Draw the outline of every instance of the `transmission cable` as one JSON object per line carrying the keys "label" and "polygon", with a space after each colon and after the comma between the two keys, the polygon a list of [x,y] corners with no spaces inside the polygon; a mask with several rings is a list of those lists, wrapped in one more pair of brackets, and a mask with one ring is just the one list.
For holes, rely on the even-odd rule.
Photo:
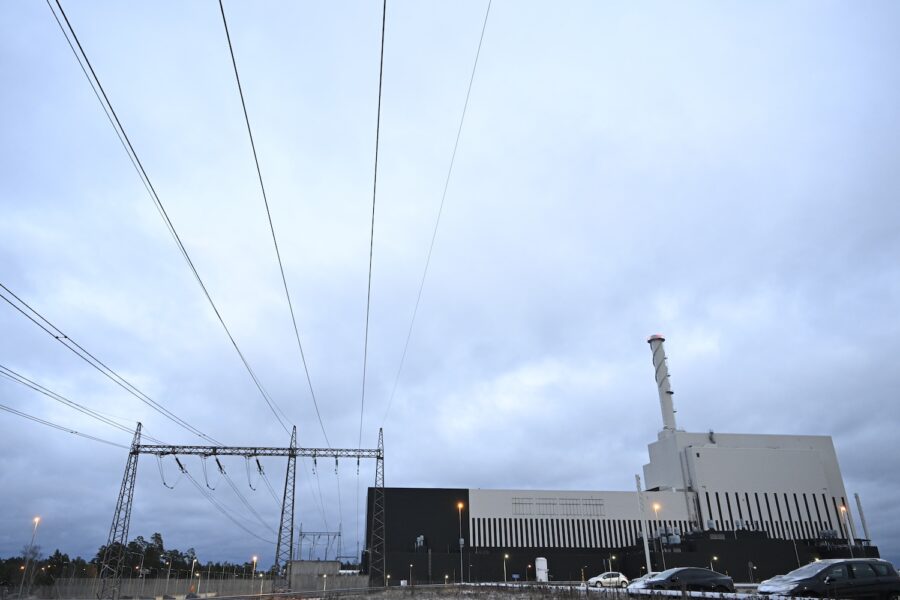
{"label": "transmission cable", "polygon": [[277,495],[273,487],[257,458],[257,465],[259,469],[260,476],[267,488],[274,501],[276,502],[276,505],[281,506],[281,500],[279,500]]}
{"label": "transmission cable", "polygon": [[[250,143],[255,167],[276,255],[282,282],[289,309],[294,332],[309,390],[316,414],[326,445],[330,448],[331,446],[317,401],[299,333],[296,317],[288,286],[269,204],[260,165],[245,98],[240,78],[233,46],[222,0],[218,1],[236,83],[238,90],[247,131]],[[343,510],[340,485],[337,490],[339,511]],[[316,471],[317,486],[319,490],[319,503],[323,504],[321,497],[321,487],[318,474]],[[322,511],[324,521],[324,505]]]}
{"label": "transmission cable", "polygon": [[[134,430],[118,423],[98,412],[71,400],[43,386],[7,367],[0,363],[0,374],[13,381],[40,393],[77,411],[126,433],[133,434]],[[142,433],[142,436],[151,441],[162,444],[161,441]]]}
{"label": "transmission cable", "polygon": [[202,486],[196,480],[182,465],[178,465],[182,468],[182,472],[195,487],[215,508],[243,531],[257,539],[269,544],[275,545],[275,542],[258,535],[243,524],[234,516],[230,512],[225,506],[220,503]]}
{"label": "transmission cable", "polygon": [[237,486],[231,478],[220,465],[220,471],[224,479],[240,501],[257,520],[265,527],[274,533],[275,530],[267,523],[265,521],[253,507],[240,491]]}
{"label": "transmission cable", "polygon": [[[218,445],[222,444],[212,438],[179,417],[141,391],[111,368],[72,339],[2,283],[0,283],[0,297],[41,329],[94,368],[136,398],[170,420],[192,433]],[[16,300],[11,300],[9,296]]]}
{"label": "transmission cable", "polygon": [[284,290],[288,305],[295,335],[306,378],[318,421],[327,446],[331,447],[325,428],[314,391],[300,336],[295,314],[288,286],[268,200],[248,113],[229,30],[224,10],[223,1],[219,0],[219,5],[236,82],[241,102],[243,113],[265,209],[279,268]]}
{"label": "transmission cable", "polygon": [[[70,35],[75,44],[68,43],[80,65],[83,63],[82,69],[95,90],[103,99],[101,103],[111,122],[115,121],[114,128],[121,141],[127,148],[127,152],[132,160],[154,204],[164,221],[178,248],[235,350],[252,380],[278,422],[287,433],[289,431],[282,418],[283,413],[262,385],[231,333],[187,251],[132,144],[78,38],[59,0],[54,1],[65,22],[65,28],[57,16],[56,20],[68,42]],[[55,11],[47,0],[48,5],[56,17]]]}
{"label": "transmission cable", "polygon": [[124,445],[80,432],[14,409],[0,403],[0,409],[7,412],[56,429],[78,436],[95,441],[124,449],[130,449],[129,446]]}
{"label": "transmission cable", "polygon": [[421,277],[414,308],[404,345],[401,357],[382,422],[382,428],[387,419],[398,385],[410,342],[425,283],[446,198],[469,102],[491,6],[491,0],[489,0],[485,14],[482,28],[469,81],[464,104],[448,169],[444,184],[439,208],[433,230],[423,272]]}
{"label": "transmission cable", "polygon": [[[367,295],[362,379],[360,416],[358,440],[358,448],[362,445],[362,432],[364,416],[368,344],[371,298],[372,269],[373,259],[375,214],[377,191],[378,159],[380,140],[380,129],[382,96],[386,14],[386,4],[387,0],[383,0],[380,51],[375,143],[372,196],[372,207],[370,231]],[[360,499],[359,484],[359,459],[357,459],[356,496],[356,506],[357,538],[360,534],[359,519],[359,503]]]}

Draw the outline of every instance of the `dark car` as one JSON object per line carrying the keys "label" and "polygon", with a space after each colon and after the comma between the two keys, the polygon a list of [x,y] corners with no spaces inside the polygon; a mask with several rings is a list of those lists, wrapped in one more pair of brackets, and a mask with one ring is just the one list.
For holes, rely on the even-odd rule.
{"label": "dark car", "polygon": [[758,592],[763,595],[845,598],[862,598],[900,600],[900,576],[890,562],[879,559],[830,559],[810,563],[785,575],[780,575],[761,583]]}
{"label": "dark car", "polygon": [[658,590],[679,590],[725,592],[734,592],[734,584],[732,578],[708,569],[691,567],[681,567],[666,570],[647,580],[645,589]]}

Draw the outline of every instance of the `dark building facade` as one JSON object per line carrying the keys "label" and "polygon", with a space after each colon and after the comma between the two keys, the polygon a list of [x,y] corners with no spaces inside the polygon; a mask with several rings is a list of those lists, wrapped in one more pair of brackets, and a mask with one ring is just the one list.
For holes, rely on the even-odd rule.
{"label": "dark building facade", "polygon": [[[561,515],[526,519],[514,515],[488,525],[498,535],[482,536],[482,542],[473,544],[473,523],[479,523],[478,495],[486,493],[519,498],[533,492],[444,488],[385,488],[386,568],[391,586],[410,579],[412,584],[459,582],[461,569],[464,582],[535,580],[535,558],[547,558],[551,581],[579,581],[607,570],[618,570],[633,578],[645,573],[646,564],[640,528],[635,538],[613,535],[617,529],[626,530],[612,514],[598,515],[593,521],[604,526],[583,525],[588,519]],[[679,527],[648,520],[651,566],[654,571],[680,566],[708,567],[730,575],[737,581],[756,581],[791,570],[812,560],[850,555],[846,541],[834,538],[796,541],[772,538],[764,531],[742,530],[726,531],[697,531],[681,534],[654,535],[654,531],[680,531]],[[854,546],[854,555],[878,556],[877,548],[860,543]],[[544,527],[544,545],[535,545],[530,534],[541,529],[538,524],[551,522],[555,525]],[[371,539],[372,488],[368,492],[367,539]],[[579,492],[544,492],[539,494],[562,496],[555,506],[572,507],[558,502]],[[460,532],[464,542],[460,552]]]}

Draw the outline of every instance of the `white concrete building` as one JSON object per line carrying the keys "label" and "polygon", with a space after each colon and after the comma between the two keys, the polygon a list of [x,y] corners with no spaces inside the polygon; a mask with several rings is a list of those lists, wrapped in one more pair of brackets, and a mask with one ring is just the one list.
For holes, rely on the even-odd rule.
{"label": "white concrete building", "polygon": [[662,335],[649,338],[661,406],[663,428],[656,441],[649,444],[649,462],[643,467],[644,489],[640,496],[634,491],[469,490],[469,524],[474,548],[544,547],[549,548],[617,548],[635,545],[641,540],[641,520],[646,517],[651,538],[657,537],[662,529],[675,535],[700,530],[712,531],[757,530],[777,539],[810,540],[829,536],[847,539],[847,525],[853,538],[857,538],[832,439],[828,436],[802,436],[753,434],[689,433],[677,428]]}

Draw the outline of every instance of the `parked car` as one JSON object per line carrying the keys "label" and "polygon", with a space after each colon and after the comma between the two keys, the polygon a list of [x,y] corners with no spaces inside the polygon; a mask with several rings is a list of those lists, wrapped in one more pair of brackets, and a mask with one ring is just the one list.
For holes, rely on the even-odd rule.
{"label": "parked car", "polygon": [[608,571],[591,578],[587,581],[587,585],[595,587],[626,587],[630,581],[620,572]]}
{"label": "parked car", "polygon": [[680,590],[684,589],[692,591],[734,592],[734,584],[732,578],[708,569],[692,567],[680,567],[666,570],[647,580],[645,588],[655,590]]}
{"label": "parked car", "polygon": [[846,598],[874,598],[896,600],[900,599],[900,576],[890,562],[879,559],[830,559],[813,562],[784,575],[777,576],[760,583],[758,590],[761,595],[802,596],[812,596]]}
{"label": "parked car", "polygon": [[647,581],[652,578],[659,574],[658,572],[650,572],[632,580],[630,582],[627,586],[627,590],[632,590],[647,589]]}

